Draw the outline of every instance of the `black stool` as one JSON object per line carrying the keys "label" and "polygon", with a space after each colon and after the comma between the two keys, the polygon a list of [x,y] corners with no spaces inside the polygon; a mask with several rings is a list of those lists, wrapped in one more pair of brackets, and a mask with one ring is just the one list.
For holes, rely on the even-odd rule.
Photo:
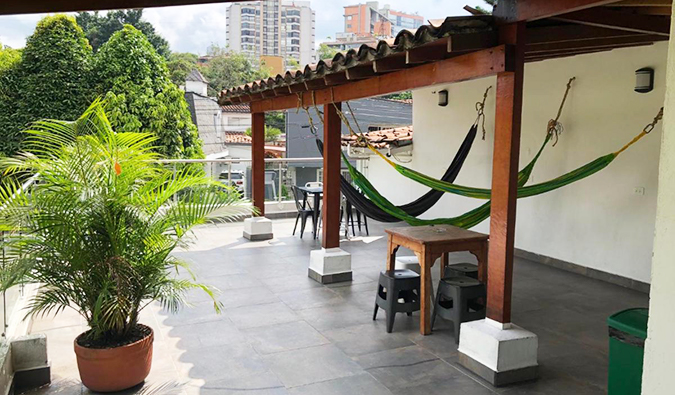
{"label": "black stool", "polygon": [[437,314],[443,318],[453,322],[454,326],[456,344],[459,343],[460,326],[462,322],[467,322],[485,318],[485,306],[477,301],[480,299],[485,300],[486,296],[486,290],[485,285],[475,279],[463,276],[447,277],[441,280],[439,284],[431,321],[432,330]]}
{"label": "black stool", "polygon": [[460,263],[458,264],[446,265],[443,278],[454,277],[469,277],[474,279],[478,279],[478,266],[473,264],[465,263]]}
{"label": "black stool", "polygon": [[[416,273],[410,270],[395,270],[391,271],[382,271],[380,274],[373,316],[375,321],[379,307],[386,311],[387,327],[387,332],[391,334],[393,327],[396,313],[405,312],[410,317],[413,311],[420,311],[420,276]],[[404,302],[399,302],[401,298]]]}

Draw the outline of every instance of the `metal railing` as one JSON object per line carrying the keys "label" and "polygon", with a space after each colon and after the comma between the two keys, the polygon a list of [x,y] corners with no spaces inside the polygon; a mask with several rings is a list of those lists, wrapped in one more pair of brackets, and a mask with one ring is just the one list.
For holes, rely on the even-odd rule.
{"label": "metal railing", "polygon": [[[279,203],[292,200],[291,185],[303,185],[308,182],[321,181],[323,164],[323,158],[265,158],[265,181],[266,201],[275,201]],[[239,191],[244,199],[250,199],[251,195],[252,165],[252,159],[167,159],[159,162],[172,167],[174,174],[180,165],[189,164],[203,164],[206,174],[228,186],[232,186]]]}

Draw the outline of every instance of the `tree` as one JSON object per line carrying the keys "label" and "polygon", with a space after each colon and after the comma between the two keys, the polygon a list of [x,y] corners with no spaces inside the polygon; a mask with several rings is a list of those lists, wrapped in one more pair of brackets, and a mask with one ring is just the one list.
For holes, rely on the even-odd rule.
{"label": "tree", "polygon": [[279,111],[272,112],[265,112],[265,121],[267,125],[274,128],[279,129],[282,134],[286,133],[286,113]]}
{"label": "tree", "polygon": [[94,50],[97,51],[116,32],[120,30],[127,24],[132,25],[143,33],[148,39],[158,53],[166,58],[170,56],[170,50],[168,42],[158,34],[152,24],[142,19],[143,13],[143,9],[133,9],[129,10],[124,10],[110,11],[105,14],[99,14],[99,12],[81,12],[77,14],[77,23],[81,26]]}
{"label": "tree", "polygon": [[190,53],[171,53],[168,60],[167,65],[170,74],[170,78],[173,83],[179,86],[185,84],[187,75],[196,67],[198,59],[197,55]]}
{"label": "tree", "polygon": [[[266,125],[265,128],[265,142],[275,142],[279,137],[282,133],[280,129]],[[245,135],[250,137],[252,136],[252,132],[251,128],[249,128],[245,131]]]}
{"label": "tree", "polygon": [[21,56],[21,51],[19,50],[13,49],[8,46],[3,46],[2,42],[0,42],[0,73],[14,66],[20,60]]}
{"label": "tree", "polygon": [[157,150],[167,158],[201,158],[203,154],[195,125],[193,123],[182,91],[170,81],[165,59],[157,53],[144,34],[130,25],[125,25],[123,29],[113,34],[109,41],[102,46],[94,58],[92,73],[97,94],[105,97],[107,113],[114,128],[121,132],[152,132],[158,137]]}
{"label": "tree", "polygon": [[73,17],[64,15],[57,15],[47,17],[39,21],[33,35],[28,38],[20,59],[0,75],[0,146],[0,152],[10,156],[20,149],[23,138],[22,130],[31,122],[46,118],[74,120],[86,109],[92,97],[89,80],[92,53],[92,49],[80,28]]}
{"label": "tree", "polygon": [[340,52],[336,49],[328,46],[327,44],[323,43],[320,46],[318,51],[319,59],[324,60],[332,59],[334,58],[336,54]]}
{"label": "tree", "polygon": [[483,0],[487,5],[491,6],[491,9],[486,9],[480,6],[476,6],[475,8],[479,11],[480,11],[486,14],[492,14],[494,7],[497,5],[498,1],[499,0]]}
{"label": "tree", "polygon": [[269,69],[262,67],[251,58],[243,54],[233,52],[215,45],[209,48],[208,53],[211,58],[207,64],[200,66],[200,70],[209,82],[209,95],[214,96],[219,93],[224,89],[230,88],[261,79],[267,78],[271,75]]}

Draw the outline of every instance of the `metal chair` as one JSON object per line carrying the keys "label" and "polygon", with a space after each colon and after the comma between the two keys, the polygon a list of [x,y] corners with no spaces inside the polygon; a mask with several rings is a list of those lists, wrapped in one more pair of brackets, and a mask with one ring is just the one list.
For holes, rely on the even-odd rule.
{"label": "metal chair", "polygon": [[311,217],[314,228],[317,225],[314,220],[314,211],[311,207],[307,209],[308,205],[307,196],[295,186],[291,187],[295,202],[298,213],[296,217],[295,226],[294,225],[293,236],[295,234],[299,220],[302,220],[301,225],[300,234],[300,238],[302,239],[306,225],[307,219]]}

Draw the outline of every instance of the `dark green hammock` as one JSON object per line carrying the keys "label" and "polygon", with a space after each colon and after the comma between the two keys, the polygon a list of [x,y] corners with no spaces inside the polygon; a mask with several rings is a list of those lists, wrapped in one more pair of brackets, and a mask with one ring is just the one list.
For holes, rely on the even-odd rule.
{"label": "dark green hammock", "polygon": [[[618,151],[603,156],[587,164],[561,176],[546,182],[525,187],[534,167],[547,143],[551,140],[552,133],[548,133],[542,146],[531,162],[522,170],[518,174],[518,198],[530,197],[552,191],[588,177],[607,167],[619,155],[651,131],[659,118],[658,115],[654,122],[631,141]],[[343,158],[354,181],[369,198],[381,209],[413,226],[437,224],[446,224],[468,229],[478,224],[490,216],[491,201],[458,217],[425,220],[413,217],[401,210],[380,194],[366,178],[366,177],[351,165],[343,153]],[[491,189],[474,188],[466,187],[444,182],[396,164],[384,158],[398,170],[402,175],[435,189],[464,196],[485,199],[490,199]],[[446,189],[447,185],[452,186]]]}

